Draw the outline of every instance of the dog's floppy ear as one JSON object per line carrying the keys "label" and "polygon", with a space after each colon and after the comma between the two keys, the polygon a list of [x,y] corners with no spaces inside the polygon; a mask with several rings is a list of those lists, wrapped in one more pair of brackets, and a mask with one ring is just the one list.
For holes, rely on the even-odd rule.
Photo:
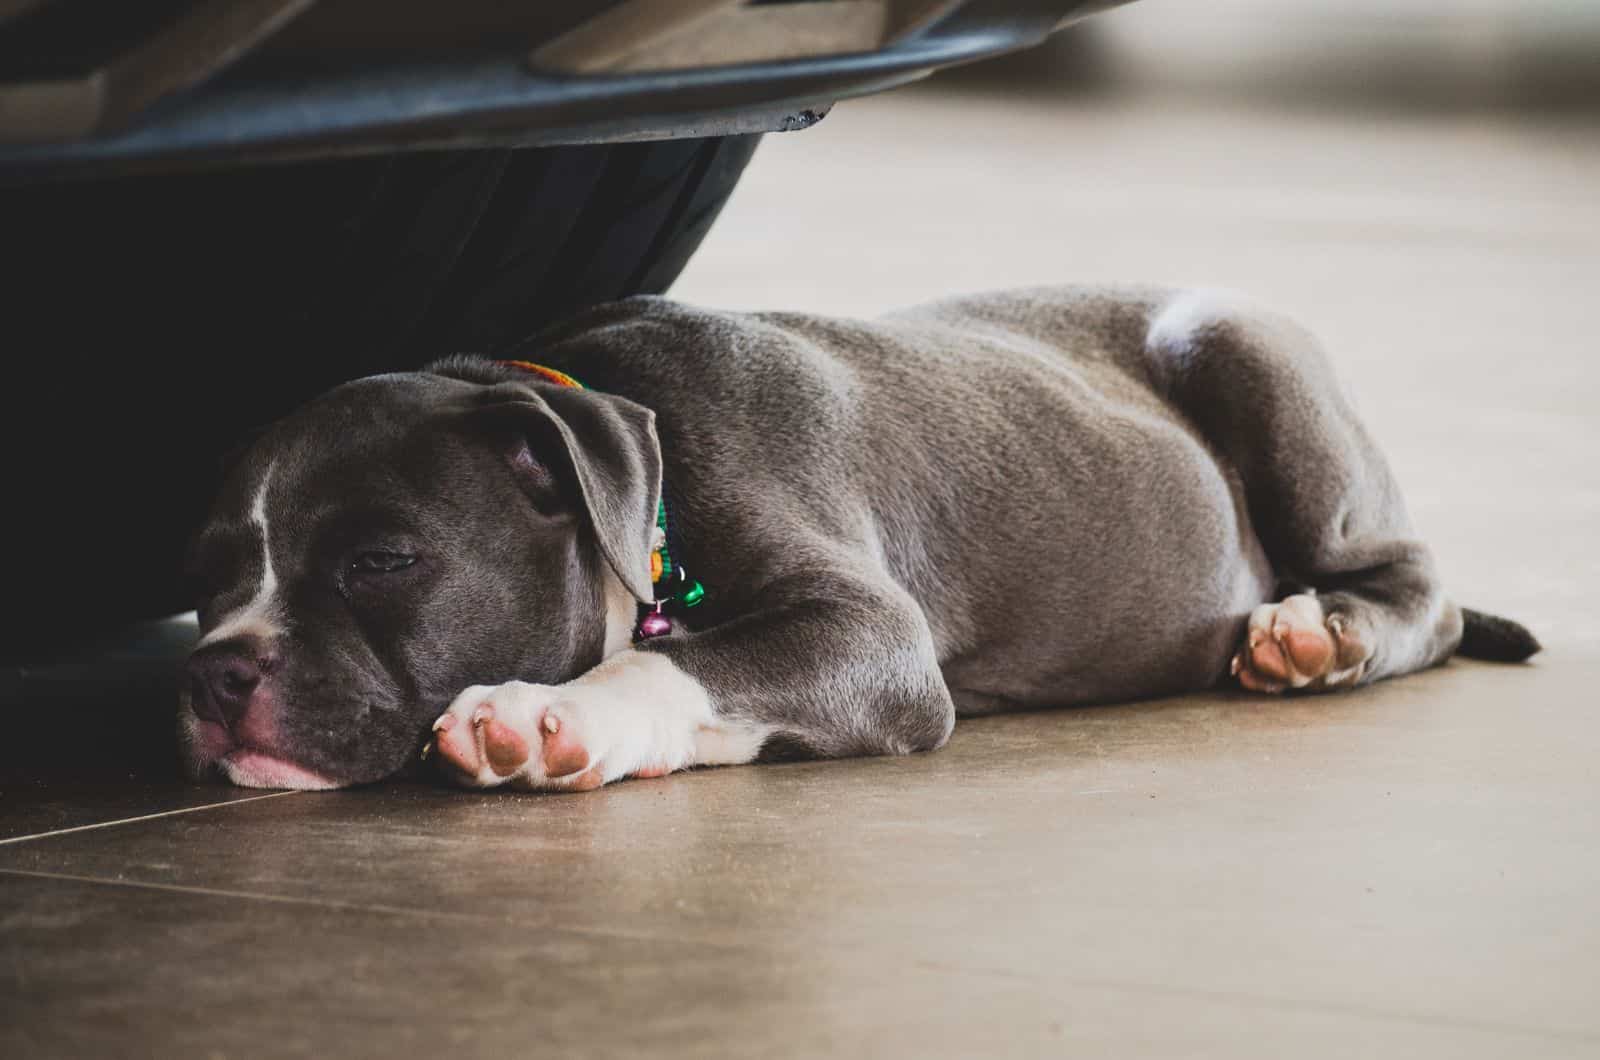
{"label": "dog's floppy ear", "polygon": [[527,437],[545,438],[559,444],[540,446],[540,456],[565,459],[605,559],[630,593],[642,603],[653,599],[650,561],[663,465],[652,410],[624,398],[591,390],[509,382],[488,388],[482,411],[519,421]]}

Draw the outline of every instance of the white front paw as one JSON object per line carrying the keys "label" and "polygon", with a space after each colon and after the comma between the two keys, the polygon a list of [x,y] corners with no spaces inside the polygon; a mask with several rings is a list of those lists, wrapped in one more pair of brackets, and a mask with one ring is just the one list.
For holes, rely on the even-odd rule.
{"label": "white front paw", "polygon": [[570,686],[550,686],[511,682],[497,686],[474,686],[461,693],[434,725],[437,755],[458,783],[474,787],[491,787],[508,783],[521,788],[551,790],[590,790],[612,779],[601,767],[605,746],[595,726],[582,724],[585,712],[569,693]]}
{"label": "white front paw", "polygon": [[656,777],[698,764],[725,764],[752,760],[771,729],[764,726],[716,718],[704,689],[661,654],[621,650],[575,681],[556,686],[511,682],[496,686],[474,686],[461,693],[435,724],[435,746],[440,760],[459,783],[473,787],[513,786],[542,790],[588,790],[625,777]]}

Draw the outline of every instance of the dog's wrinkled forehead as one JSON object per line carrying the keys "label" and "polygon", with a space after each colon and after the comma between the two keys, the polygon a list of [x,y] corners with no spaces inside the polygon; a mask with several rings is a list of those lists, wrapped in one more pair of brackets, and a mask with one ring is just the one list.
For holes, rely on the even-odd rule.
{"label": "dog's wrinkled forehead", "polygon": [[252,464],[271,461],[283,469],[300,468],[308,473],[331,462],[375,456],[401,443],[420,425],[453,409],[465,408],[484,389],[465,382],[420,373],[377,376],[346,383],[323,394],[272,426],[251,449]]}
{"label": "dog's wrinkled forehead", "polygon": [[297,498],[333,500],[349,496],[352,489],[363,494],[398,484],[394,479],[415,465],[415,454],[405,453],[423,427],[451,410],[468,406],[479,386],[425,374],[396,374],[362,379],[336,387],[271,426],[253,442],[229,472],[213,513],[213,521],[247,521],[253,508],[262,503],[264,486],[275,500],[290,492]]}

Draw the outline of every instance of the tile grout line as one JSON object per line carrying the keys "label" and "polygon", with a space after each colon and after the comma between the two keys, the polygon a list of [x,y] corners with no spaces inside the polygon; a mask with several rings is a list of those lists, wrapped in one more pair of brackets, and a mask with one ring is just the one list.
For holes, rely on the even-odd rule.
{"label": "tile grout line", "polygon": [[44,838],[185,814],[209,809],[298,794],[292,790],[275,792],[237,799],[188,807],[131,817],[93,823],[26,835],[0,839],[0,846]]}

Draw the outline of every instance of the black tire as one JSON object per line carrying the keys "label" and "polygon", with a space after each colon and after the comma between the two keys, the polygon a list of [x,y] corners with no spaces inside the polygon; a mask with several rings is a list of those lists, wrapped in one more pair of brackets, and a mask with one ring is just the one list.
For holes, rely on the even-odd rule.
{"label": "black tire", "polygon": [[181,556],[215,489],[222,456],[257,428],[330,385],[362,374],[415,367],[446,352],[505,350],[551,322],[594,302],[667,289],[706,234],[757,145],[759,135],[629,144],[420,153],[14,188],[0,194],[6,361],[13,381],[4,428],[6,485],[4,653],[34,652],[128,620],[172,613],[190,605],[180,578]]}

